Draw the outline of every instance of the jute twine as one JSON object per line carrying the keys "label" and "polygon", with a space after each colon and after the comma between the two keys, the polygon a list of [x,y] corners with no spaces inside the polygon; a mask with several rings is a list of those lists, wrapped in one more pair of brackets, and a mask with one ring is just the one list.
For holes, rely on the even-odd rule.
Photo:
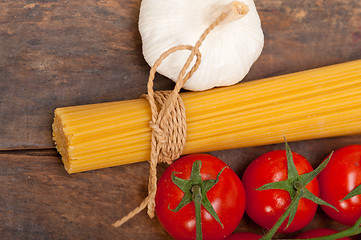
{"label": "jute twine", "polygon": [[[182,154],[184,145],[186,140],[186,121],[185,108],[179,92],[187,81],[197,70],[201,62],[201,54],[199,49],[203,42],[212,30],[223,21],[232,19],[234,20],[239,18],[248,12],[248,6],[242,3],[236,2],[232,2],[204,32],[194,46],[188,45],[181,45],[171,48],[162,54],[151,68],[147,85],[148,95],[144,96],[148,101],[150,105],[152,114],[150,125],[152,129],[151,146],[150,171],[148,189],[148,195],[139,206],[132,211],[126,216],[112,224],[113,227],[119,227],[140,212],[146,207],[148,207],[148,214],[152,219],[155,215],[155,197],[157,189],[157,164],[164,162],[170,164]],[[187,50],[191,51],[190,55],[179,74],[173,91],[162,91],[154,92],[153,87],[155,74],[158,67],[170,54],[182,50]],[[197,60],[189,72],[185,74],[190,65],[195,56]]]}

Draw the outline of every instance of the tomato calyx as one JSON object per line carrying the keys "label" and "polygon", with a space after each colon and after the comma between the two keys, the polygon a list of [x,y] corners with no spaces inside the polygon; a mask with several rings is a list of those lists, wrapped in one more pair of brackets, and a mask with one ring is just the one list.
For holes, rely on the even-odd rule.
{"label": "tomato calyx", "polygon": [[188,180],[180,178],[176,176],[177,172],[172,172],[171,177],[172,182],[184,192],[184,196],[183,197],[175,209],[170,209],[168,205],[170,211],[176,212],[178,211],[188,204],[194,202],[195,206],[196,224],[196,228],[197,240],[202,239],[202,232],[201,209],[202,205],[218,223],[223,227],[223,225],[218,217],[216,212],[210,202],[206,194],[212,187],[218,183],[219,177],[224,170],[227,166],[222,169],[217,175],[216,179],[202,180],[200,171],[202,163],[199,159],[193,163],[190,177]]}
{"label": "tomato calyx", "polygon": [[343,201],[351,198],[357,195],[360,195],[361,193],[361,184],[359,185],[351,191],[341,200],[339,201]]}
{"label": "tomato calyx", "polygon": [[299,202],[301,198],[305,198],[310,200],[318,204],[325,205],[333,208],[337,210],[335,207],[321,199],[316,196],[305,187],[325,168],[331,157],[332,152],[327,159],[320,164],[317,168],[310,172],[300,175],[298,173],[295,165],[293,159],[292,152],[286,140],[285,142],[286,154],[287,161],[288,173],[287,179],[283,181],[275,182],[268,183],[256,189],[260,191],[264,190],[277,189],[283,190],[287,191],[290,195],[291,201],[290,205],[285,212],[276,223],[262,239],[270,239],[285,220],[289,216],[288,222],[286,228],[290,225],[294,218],[298,207]]}

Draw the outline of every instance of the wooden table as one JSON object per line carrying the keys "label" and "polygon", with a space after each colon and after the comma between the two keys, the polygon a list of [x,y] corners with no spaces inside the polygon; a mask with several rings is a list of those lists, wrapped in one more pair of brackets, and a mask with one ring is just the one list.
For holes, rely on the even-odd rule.
{"label": "wooden table", "polygon": [[[0,239],[171,239],[155,219],[149,219],[144,211],[119,229],[112,228],[111,223],[125,215],[140,203],[147,193],[148,163],[140,163],[69,175],[65,171],[51,139],[51,127],[53,112],[56,107],[131,99],[136,98],[145,93],[149,67],[144,60],[141,51],[141,39],[137,28],[140,0],[96,1],[92,0],[56,1],[17,1],[5,0],[0,3],[0,176]],[[310,0],[298,1],[276,0],[262,1],[256,0],[265,35],[265,46],[261,56],[252,68],[245,81],[303,70],[361,58],[361,2],[357,0]],[[291,149],[307,157],[315,167],[332,150],[350,144],[361,144],[361,136],[343,136],[334,138],[302,141],[290,143]],[[211,152],[227,163],[241,176],[247,164],[261,154],[274,149],[283,149],[283,143],[265,146]],[[311,224],[301,231],[317,227],[327,227],[339,230],[346,227],[329,219],[320,209]],[[261,233],[265,232],[245,216],[236,231],[252,230]],[[156,81],[156,89],[171,89],[175,84],[158,74]],[[162,165],[158,167],[160,175],[166,166]],[[296,233],[280,237],[292,237]]]}

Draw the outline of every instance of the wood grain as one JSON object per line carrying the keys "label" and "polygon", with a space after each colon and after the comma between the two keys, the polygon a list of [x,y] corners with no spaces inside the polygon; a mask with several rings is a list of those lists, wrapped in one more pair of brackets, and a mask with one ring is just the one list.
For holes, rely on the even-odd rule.
{"label": "wood grain", "polygon": [[[53,147],[50,131],[54,108],[62,106],[75,105],[136,98],[145,92],[147,77],[149,69],[142,56],[141,49],[141,42],[137,26],[137,18],[139,10],[140,0],[122,1],[35,1],[29,5],[28,1],[7,1],[0,3],[1,12],[0,37],[1,46],[0,55],[0,102],[1,125],[0,132],[0,149]],[[171,88],[169,81],[163,81],[158,87],[165,88]]]}
{"label": "wood grain", "polygon": [[[0,151],[0,239],[94,239],[101,240],[118,239],[122,240],[131,239],[158,240],[156,239],[172,239],[162,228],[157,219],[149,219],[145,210],[117,230],[111,227],[111,223],[125,215],[139,204],[147,194],[148,163],[140,163],[69,175],[65,171],[58,155],[54,149],[48,150]],[[334,149],[347,145],[356,143],[361,144],[361,136],[354,136],[297,142],[289,143],[292,150],[297,152],[308,158],[315,166]],[[276,144],[267,146],[239,149],[232,151],[220,151],[210,153],[224,160],[241,177],[246,166],[258,156],[268,151],[284,148],[283,144]],[[292,234],[277,235],[281,238],[288,238],[294,236],[300,232],[318,227],[327,227],[337,230],[346,229],[344,226],[326,217],[324,213],[319,209],[315,218],[305,229]],[[265,230],[259,227],[245,216],[236,230],[237,232],[246,231],[265,233]],[[159,165],[158,170],[159,176],[164,170],[167,165]]]}
{"label": "wood grain", "polygon": [[[65,174],[55,150],[41,150],[35,151],[8,152],[0,154],[1,170],[0,178],[1,186],[0,194],[1,200],[0,210],[1,214],[0,227],[0,234],[2,239],[138,239],[142,236],[148,236],[148,239],[164,239],[166,235],[155,220],[148,220],[143,212],[134,221],[132,226],[126,226],[122,229],[113,229],[110,224],[125,213],[144,197],[147,176],[141,174],[147,170],[146,164],[130,165],[126,168],[110,169],[103,171],[89,172],[84,174],[72,175]],[[124,180],[130,178],[137,179],[137,183],[133,183],[129,187],[130,181]]]}
{"label": "wood grain", "polygon": [[[137,25],[140,4],[140,0],[117,0],[101,1],[91,0],[55,1],[51,0],[35,1],[18,1],[4,0],[0,4],[0,149],[49,148],[53,147],[51,136],[51,126],[54,108],[58,107],[130,99],[136,98],[145,93],[149,67],[143,59],[141,41]],[[318,0],[292,1],[278,0],[262,1],[256,0],[265,35],[265,45],[262,55],[252,68],[245,81],[270,76],[293,72],[355,59],[361,58],[361,2],[357,0],[348,1],[338,0]],[[175,85],[163,76],[157,76],[156,89],[170,89]]]}
{"label": "wood grain", "polygon": [[[142,57],[141,40],[137,26],[140,0],[41,0],[2,0],[0,6],[0,148],[0,239],[142,239],[146,240],[171,239],[155,219],[149,219],[144,211],[119,229],[114,229],[109,225],[126,214],[139,204],[147,193],[148,163],[140,163],[70,175],[65,172],[59,156],[53,148],[51,137],[51,126],[54,108],[59,107],[137,98],[145,92],[149,68]],[[361,58],[361,2],[357,0],[310,0],[298,1],[276,0],[262,1],[256,0],[265,35],[265,46],[261,56],[251,70],[245,81],[303,70]],[[334,149],[351,144],[361,144],[361,135],[313,140],[289,143],[292,149],[306,157],[315,166]],[[283,148],[282,144],[248,148],[211,152],[228,163],[240,177],[247,165],[264,152]],[[303,230],[319,227],[327,227],[340,230],[345,227],[325,217],[320,208],[312,223]],[[236,231],[265,232],[245,216]],[[158,74],[156,89],[171,89],[175,84]],[[161,164],[158,175],[167,167]],[[296,233],[278,237],[293,237]],[[30,148],[40,150],[23,150]]]}

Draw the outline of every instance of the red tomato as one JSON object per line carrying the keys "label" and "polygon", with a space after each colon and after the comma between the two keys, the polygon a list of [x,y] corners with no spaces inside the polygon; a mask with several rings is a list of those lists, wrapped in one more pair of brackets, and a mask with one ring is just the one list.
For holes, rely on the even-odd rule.
{"label": "red tomato", "polygon": [[197,160],[201,160],[202,163],[200,171],[202,180],[216,179],[219,172],[226,167],[220,175],[219,180],[206,194],[218,217],[223,225],[223,228],[206,210],[202,205],[201,209],[201,213],[203,237],[204,240],[211,239],[217,240],[224,239],[232,233],[238,225],[244,213],[245,207],[245,192],[241,181],[234,171],[218,158],[207,154],[195,154],[185,156],[177,160],[167,168],[159,180],[156,196],[156,214],[161,224],[168,233],[175,239],[196,239],[195,202],[189,203],[177,212],[174,212],[169,209],[175,209],[185,194],[174,184],[171,179],[172,172],[177,177],[189,180],[193,163]]}
{"label": "red tomato", "polygon": [[341,201],[348,193],[356,187],[361,184],[361,145],[350,145],[339,149],[334,152],[326,168],[317,176],[320,184],[320,195],[322,199],[334,206],[339,210],[339,212],[329,207],[321,206],[325,213],[333,219],[341,223],[348,225],[353,225],[361,216],[361,195],[357,195],[347,200]]}
{"label": "red tomato", "polygon": [[258,240],[263,236],[255,233],[246,232],[242,232],[240,233],[235,233],[231,235],[226,239],[229,240]]}
{"label": "red tomato", "polygon": [[[336,231],[331,229],[327,229],[323,228],[324,229],[313,229],[302,233],[296,236],[295,239],[305,239],[319,237],[331,235],[339,232]],[[350,240],[350,238],[346,237],[342,238],[338,239],[340,240]]]}
{"label": "red tomato", "polygon": [[[291,202],[290,196],[288,191],[276,189],[259,191],[255,189],[267,183],[286,180],[288,175],[288,169],[287,164],[286,151],[282,150],[276,150],[262,155],[252,162],[245,170],[242,181],[244,185],[247,199],[246,206],[246,212],[253,221],[264,228],[270,229],[287,209]],[[312,220],[317,208],[317,204],[307,199],[302,198],[299,203],[295,217],[289,227],[285,229],[289,218],[286,219],[277,231],[286,233],[296,231],[304,227]],[[312,171],[313,169],[309,162],[302,156],[296,153],[292,153],[294,161],[297,171],[300,175]],[[316,177],[306,187],[307,189],[317,196],[319,195],[319,187]]]}

